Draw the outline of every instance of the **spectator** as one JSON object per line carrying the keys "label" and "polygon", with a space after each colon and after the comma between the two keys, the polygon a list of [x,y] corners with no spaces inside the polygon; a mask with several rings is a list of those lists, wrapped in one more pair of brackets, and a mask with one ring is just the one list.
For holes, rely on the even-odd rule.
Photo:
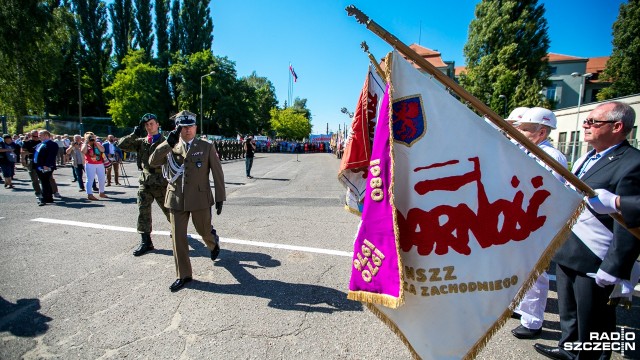
{"label": "spectator", "polygon": [[17,160],[15,150],[18,146],[14,144],[11,136],[7,134],[3,135],[3,140],[0,144],[0,166],[5,183],[3,187],[13,189],[14,187],[12,183],[13,177],[15,174],[15,163]]}
{"label": "spectator", "polygon": [[41,130],[39,133],[39,138],[43,141],[36,146],[34,157],[34,168],[35,168],[42,187],[42,198],[37,205],[42,206],[48,203],[53,203],[53,196],[52,179],[53,172],[56,168],[56,161],[58,154],[58,146],[55,142],[51,140],[51,134],[45,130]]}
{"label": "spectator", "polygon": [[81,151],[85,157],[85,168],[87,175],[85,186],[88,200],[99,200],[93,194],[92,183],[96,176],[98,177],[99,198],[108,198],[104,191],[105,183],[105,172],[103,156],[104,154],[104,148],[101,143],[97,141],[95,134],[91,132],[86,132],[84,136],[85,140],[81,147]]}
{"label": "spectator", "polygon": [[114,135],[108,135],[107,140],[103,144],[105,151],[104,153],[112,164],[113,165],[106,169],[106,186],[111,186],[111,174],[113,169],[114,175],[115,185],[120,185],[119,180],[119,157],[117,153],[120,150],[116,148]]}
{"label": "spectator", "polygon": [[85,159],[84,155],[81,150],[83,140],[80,135],[74,135],[73,141],[69,147],[66,151],[66,154],[71,157],[72,168],[72,172],[74,176],[75,181],[77,181],[79,187],[79,191],[82,192],[86,191],[85,186],[83,179],[84,165]]}

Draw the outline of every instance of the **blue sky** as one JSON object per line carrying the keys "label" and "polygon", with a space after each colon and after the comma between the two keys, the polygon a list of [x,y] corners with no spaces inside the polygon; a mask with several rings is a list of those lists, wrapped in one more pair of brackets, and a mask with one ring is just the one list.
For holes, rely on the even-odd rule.
{"label": "blue sky", "polygon": [[[473,18],[476,1],[464,0],[434,1],[410,1],[406,0],[386,1],[371,0],[359,2],[332,0],[241,0],[212,0],[210,5],[214,26],[213,53],[218,56],[225,56],[235,62],[238,76],[246,76],[255,71],[260,76],[267,77],[274,85],[281,106],[288,99],[289,63],[293,65],[299,79],[293,86],[294,97],[306,98],[311,114],[314,134],[325,133],[328,125],[330,132],[350,125],[350,119],[339,111],[344,106],[353,111],[363,84],[369,60],[360,47],[362,40],[367,42],[373,55],[379,59],[392,50],[390,46],[346,14],[345,7],[352,3],[381,26],[407,44],[419,42],[422,46],[440,51],[444,60],[453,60],[457,66],[464,65],[463,47],[467,40],[468,25]],[[627,2],[620,0],[544,0],[551,42],[550,52],[583,57],[609,56],[612,49],[612,24],[617,18],[619,5]]]}

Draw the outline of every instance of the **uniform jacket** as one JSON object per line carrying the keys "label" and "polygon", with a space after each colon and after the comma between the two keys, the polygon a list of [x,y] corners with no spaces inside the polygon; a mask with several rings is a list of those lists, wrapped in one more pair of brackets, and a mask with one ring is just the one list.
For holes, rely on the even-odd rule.
{"label": "uniform jacket", "polygon": [[[555,255],[553,260],[559,264],[583,273],[596,273],[599,268],[611,275],[623,279],[629,279],[632,267],[640,252],[640,240],[630,233],[608,215],[599,215],[587,207],[582,214],[572,229],[572,233]],[[623,211],[640,195],[640,151],[634,148],[625,140],[621,145],[608,152],[600,159],[582,176],[581,180],[594,189],[604,189],[621,196],[621,200],[625,199]],[[573,172],[578,174],[589,153],[577,160]],[[627,223],[638,223],[637,217],[632,221],[627,220]],[[633,213],[628,213],[625,217],[630,217]]]}
{"label": "uniform jacket", "polygon": [[640,227],[640,195],[633,196],[622,196],[620,199],[620,210],[626,224],[631,228]]}
{"label": "uniform jacket", "polygon": [[[165,199],[165,207],[182,211],[192,211],[210,208],[216,202],[222,202],[226,200],[226,195],[222,167],[214,145],[202,140],[194,139],[188,151],[185,151],[184,143],[180,140],[172,149],[166,141],[159,145],[151,155],[149,163],[153,166],[159,166],[167,163],[167,155],[171,152],[177,164],[184,164],[184,173],[173,182],[168,183]],[[209,172],[213,176],[215,191],[215,199],[212,193],[209,178]]]}
{"label": "uniform jacket", "polygon": [[153,144],[149,143],[146,137],[139,138],[134,134],[130,134],[120,139],[116,144],[121,150],[129,152],[136,152],[143,170],[140,174],[139,179],[140,186],[157,186],[166,187],[167,183],[166,179],[162,176],[161,166],[154,166],[150,165],[149,160],[151,153],[160,145],[165,142],[164,136],[160,135],[160,138]]}

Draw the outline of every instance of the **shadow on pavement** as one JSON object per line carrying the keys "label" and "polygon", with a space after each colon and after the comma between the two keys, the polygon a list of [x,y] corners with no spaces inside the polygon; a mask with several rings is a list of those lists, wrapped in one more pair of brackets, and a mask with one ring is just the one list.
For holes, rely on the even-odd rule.
{"label": "shadow on pavement", "polygon": [[18,337],[34,337],[45,333],[50,326],[46,323],[53,319],[37,312],[41,308],[39,299],[20,299],[14,304],[0,297],[0,332],[6,331]]}
{"label": "shadow on pavement", "polygon": [[359,302],[348,300],[346,293],[331,288],[318,285],[288,283],[276,280],[260,280],[247,270],[254,269],[268,268],[280,266],[281,262],[268,255],[260,253],[223,251],[214,266],[225,268],[236,278],[239,284],[219,284],[207,283],[195,280],[188,287],[199,290],[222,294],[226,294],[265,298],[270,300],[268,306],[278,309],[309,312],[330,313],[337,311],[362,311],[362,306]]}

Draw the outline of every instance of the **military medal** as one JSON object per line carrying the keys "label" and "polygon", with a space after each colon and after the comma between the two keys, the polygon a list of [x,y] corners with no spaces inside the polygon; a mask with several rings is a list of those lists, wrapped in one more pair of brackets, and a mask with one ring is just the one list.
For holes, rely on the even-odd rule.
{"label": "military medal", "polygon": [[201,168],[202,166],[202,161],[196,161],[196,166],[197,168]]}

